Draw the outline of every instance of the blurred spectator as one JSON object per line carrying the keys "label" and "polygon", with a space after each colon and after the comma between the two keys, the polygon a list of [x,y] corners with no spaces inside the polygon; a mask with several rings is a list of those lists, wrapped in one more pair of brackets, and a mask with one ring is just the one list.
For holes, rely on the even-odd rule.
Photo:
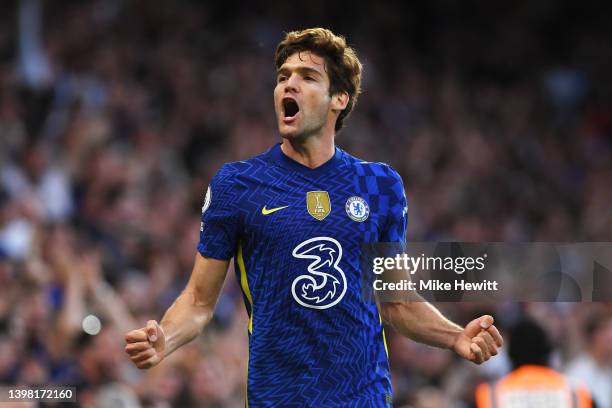
{"label": "blurred spectator", "polygon": [[585,326],[586,346],[583,352],[569,363],[565,372],[574,382],[582,382],[588,384],[599,407],[608,408],[612,408],[612,315],[599,313],[590,317]]}
{"label": "blurred spectator", "polygon": [[510,406],[515,407],[550,406],[558,407],[589,408],[592,406],[591,396],[587,388],[583,385],[572,387],[568,378],[549,367],[553,346],[548,334],[544,329],[533,320],[525,319],[516,323],[509,331],[509,355],[514,367],[513,371],[498,381],[479,385],[476,391],[476,408],[493,408]]}

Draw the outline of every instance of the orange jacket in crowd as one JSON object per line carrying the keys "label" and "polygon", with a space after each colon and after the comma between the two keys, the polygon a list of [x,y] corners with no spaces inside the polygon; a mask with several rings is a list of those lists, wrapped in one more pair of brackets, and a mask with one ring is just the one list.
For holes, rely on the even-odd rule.
{"label": "orange jacket in crowd", "polygon": [[592,403],[589,391],[583,387],[572,387],[567,377],[547,367],[534,365],[523,365],[496,382],[481,384],[476,388],[476,408],[529,408],[533,407],[544,408],[592,408]]}

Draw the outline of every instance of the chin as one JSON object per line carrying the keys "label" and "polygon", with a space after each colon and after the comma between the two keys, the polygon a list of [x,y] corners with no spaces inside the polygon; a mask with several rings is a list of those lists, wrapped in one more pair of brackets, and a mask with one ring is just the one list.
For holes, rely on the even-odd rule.
{"label": "chin", "polygon": [[281,132],[280,135],[283,139],[292,140],[292,139],[296,139],[296,133],[292,132]]}
{"label": "chin", "polygon": [[279,126],[279,133],[282,138],[285,139],[291,140],[292,139],[298,139],[301,134],[298,129],[293,128],[287,129],[287,128],[283,126]]}

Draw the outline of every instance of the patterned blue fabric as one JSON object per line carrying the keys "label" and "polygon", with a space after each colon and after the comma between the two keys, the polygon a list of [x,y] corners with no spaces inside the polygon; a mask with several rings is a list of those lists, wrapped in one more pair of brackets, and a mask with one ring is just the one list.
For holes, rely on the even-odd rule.
{"label": "patterned blue fabric", "polygon": [[[198,249],[203,256],[218,259],[235,258],[237,279],[243,289],[245,304],[250,317],[247,407],[390,407],[392,389],[382,327],[376,304],[361,299],[360,252],[362,243],[383,242],[405,242],[407,206],[401,177],[389,165],[362,161],[337,148],[334,157],[317,169],[310,169],[284,155],[279,143],[264,153],[248,160],[224,164],[210,184],[210,204],[203,207],[201,234]],[[332,209],[324,219],[318,220],[307,210],[307,192],[327,191]],[[352,197],[353,218],[349,216],[348,200]],[[360,221],[369,209],[366,220]]]}

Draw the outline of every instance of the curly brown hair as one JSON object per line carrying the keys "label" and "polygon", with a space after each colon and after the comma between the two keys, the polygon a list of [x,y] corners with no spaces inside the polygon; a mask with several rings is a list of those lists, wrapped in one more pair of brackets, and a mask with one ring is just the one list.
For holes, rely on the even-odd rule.
{"label": "curly brown hair", "polygon": [[340,114],[335,125],[336,132],[342,128],[345,120],[353,109],[361,92],[361,83],[362,65],[358,58],[354,49],[348,46],[344,37],[337,35],[325,28],[311,28],[298,31],[294,31],[287,33],[284,39],[278,44],[275,54],[275,65],[278,70],[290,55],[303,51],[309,51],[325,59],[326,67],[330,82],[330,96],[345,91],[349,96],[349,101],[346,107]]}

